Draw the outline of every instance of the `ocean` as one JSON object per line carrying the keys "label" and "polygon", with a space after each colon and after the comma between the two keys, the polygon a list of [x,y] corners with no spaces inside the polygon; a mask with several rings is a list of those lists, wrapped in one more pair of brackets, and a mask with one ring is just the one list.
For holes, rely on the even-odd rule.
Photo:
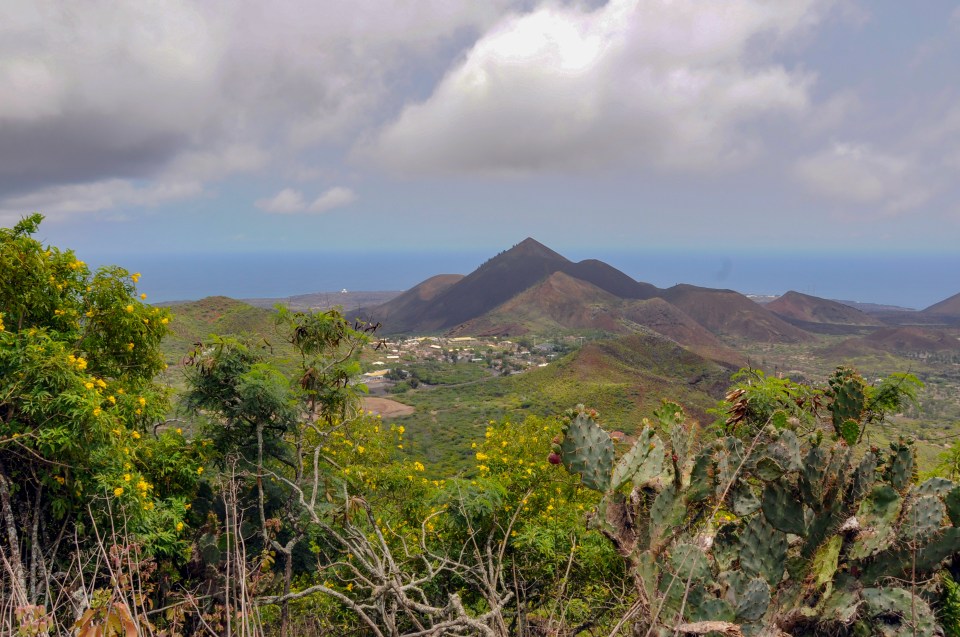
{"label": "ocean", "polygon": [[[864,255],[734,254],[691,252],[645,252],[575,253],[567,250],[564,255],[573,260],[597,258],[635,278],[665,288],[681,282],[707,287],[732,289],[746,294],[775,295],[791,290],[826,298],[892,305],[921,309],[960,292],[960,255],[924,255],[890,254]],[[285,253],[281,254],[255,254],[115,255],[90,265],[115,264],[143,273],[138,287],[156,302],[197,299],[214,294],[237,298],[282,297],[315,292],[404,290],[435,274],[450,273],[467,274],[491,257],[492,252],[380,253],[365,252],[330,254]]]}

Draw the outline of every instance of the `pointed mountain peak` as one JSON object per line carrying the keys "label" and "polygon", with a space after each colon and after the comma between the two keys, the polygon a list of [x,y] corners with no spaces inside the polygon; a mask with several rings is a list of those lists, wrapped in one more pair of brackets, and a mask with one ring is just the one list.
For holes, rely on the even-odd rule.
{"label": "pointed mountain peak", "polygon": [[520,256],[534,256],[567,262],[569,260],[532,238],[528,237],[504,253],[505,254]]}

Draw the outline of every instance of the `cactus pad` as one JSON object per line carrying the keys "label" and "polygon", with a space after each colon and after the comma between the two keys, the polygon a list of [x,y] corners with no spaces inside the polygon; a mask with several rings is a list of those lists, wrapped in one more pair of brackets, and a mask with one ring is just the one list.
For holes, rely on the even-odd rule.
{"label": "cactus pad", "polygon": [[766,612],[771,600],[770,586],[763,578],[754,578],[747,584],[745,588],[738,596],[736,611],[736,620],[751,622],[759,620]]}
{"label": "cactus pad", "polygon": [[786,534],[776,529],[769,524],[762,515],[755,515],[747,526],[741,537],[741,549],[740,560],[741,568],[749,575],[763,577],[770,585],[775,587],[783,577],[787,546]]}
{"label": "cactus pad", "polygon": [[650,427],[645,427],[638,437],[635,443],[620,459],[614,468],[610,482],[610,489],[616,490],[631,480],[638,486],[642,486],[660,474],[663,470],[664,450],[662,442]]}
{"label": "cactus pad", "polygon": [[767,521],[775,528],[786,533],[805,535],[806,528],[802,506],[797,502],[797,498],[779,481],[766,483],[762,496],[762,510]]}
{"label": "cactus pad", "polygon": [[568,427],[562,443],[562,460],[569,473],[579,473],[584,486],[602,492],[607,491],[610,485],[610,475],[613,465],[614,453],[613,444],[608,434],[590,418],[583,414],[578,414]]}

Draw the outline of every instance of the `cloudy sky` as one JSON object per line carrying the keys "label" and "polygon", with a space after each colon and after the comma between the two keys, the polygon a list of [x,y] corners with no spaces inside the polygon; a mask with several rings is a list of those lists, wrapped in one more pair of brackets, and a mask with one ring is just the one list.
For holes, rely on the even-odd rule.
{"label": "cloudy sky", "polygon": [[960,229],[960,3],[932,0],[623,0],[569,2],[521,0],[187,1],[86,1],[7,0],[0,4],[0,215],[5,226],[31,210],[45,213],[44,239],[88,254],[159,253],[236,253],[324,250],[500,250],[530,235],[557,249],[758,250],[956,252]]}

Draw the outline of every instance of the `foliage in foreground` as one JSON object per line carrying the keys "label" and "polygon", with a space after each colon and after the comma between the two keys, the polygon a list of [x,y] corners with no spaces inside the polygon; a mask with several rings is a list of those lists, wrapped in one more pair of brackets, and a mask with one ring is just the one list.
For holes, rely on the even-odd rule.
{"label": "foliage in foreground", "polygon": [[[917,486],[911,445],[901,440],[886,452],[856,447],[867,425],[882,416],[883,407],[898,406],[914,383],[901,376],[872,389],[853,370],[839,368],[822,393],[803,391],[809,405],[824,403],[834,442],[826,442],[814,410],[806,409],[806,433],[794,409],[797,388],[775,380],[739,388],[729,395],[729,417],[722,424],[727,431],[741,433],[700,442],[696,424],[688,422],[679,405],[666,402],[655,416],[669,443],[665,443],[650,423],[617,461],[611,439],[586,413],[575,414],[555,444],[554,458],[604,497],[590,517],[590,524],[608,537],[629,567],[637,593],[635,630],[664,634],[720,631],[729,634],[833,634],[936,635],[942,630],[934,611],[944,593],[953,595],[943,609],[948,614],[957,610],[952,580],[935,578],[938,571],[960,553],[960,485],[936,476]],[[767,419],[748,418],[759,407]]]}

